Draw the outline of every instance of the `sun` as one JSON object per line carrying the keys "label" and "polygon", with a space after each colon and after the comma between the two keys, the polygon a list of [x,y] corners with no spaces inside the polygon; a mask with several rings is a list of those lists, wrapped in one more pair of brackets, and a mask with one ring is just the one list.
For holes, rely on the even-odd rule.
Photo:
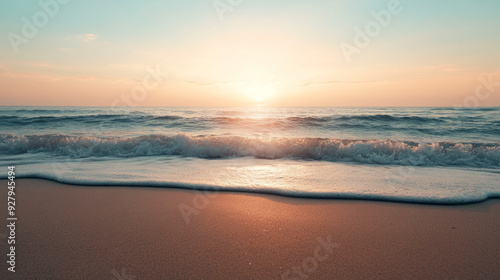
{"label": "sun", "polygon": [[243,95],[246,99],[250,99],[251,102],[255,102],[262,103],[268,100],[273,97],[277,94],[277,88],[276,84],[271,83],[257,82],[245,82],[238,85],[238,92]]}

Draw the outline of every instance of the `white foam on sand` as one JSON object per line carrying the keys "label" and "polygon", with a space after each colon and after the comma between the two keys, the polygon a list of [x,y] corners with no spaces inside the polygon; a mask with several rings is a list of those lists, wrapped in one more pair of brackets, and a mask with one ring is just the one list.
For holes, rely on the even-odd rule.
{"label": "white foam on sand", "polygon": [[362,199],[438,204],[456,204],[476,202],[493,197],[500,197],[500,175],[497,169],[488,169],[404,166],[381,166],[311,161],[255,159],[251,157],[213,160],[177,157],[156,157],[128,158],[79,159],[70,161],[54,162],[50,164],[37,162],[20,166],[16,169],[18,177],[33,177],[49,179],[65,183],[87,185],[113,185],[192,188],[197,189],[210,189],[270,193],[299,197]]}

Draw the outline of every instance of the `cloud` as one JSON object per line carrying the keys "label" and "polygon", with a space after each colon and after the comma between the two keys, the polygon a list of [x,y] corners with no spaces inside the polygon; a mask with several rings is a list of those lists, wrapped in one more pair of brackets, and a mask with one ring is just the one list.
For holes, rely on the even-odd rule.
{"label": "cloud", "polygon": [[196,81],[190,80],[192,81],[182,81],[185,83],[194,85],[199,86],[221,86],[230,85],[228,86],[235,85],[258,84],[270,84],[272,85],[283,84],[283,83],[275,81],[263,80],[265,81],[255,80],[246,80],[226,81],[215,81],[211,82],[207,81]]}
{"label": "cloud", "polygon": [[[135,79],[117,78],[109,76],[96,76],[84,75],[74,76],[54,75],[50,75],[32,72],[19,72],[8,69],[5,65],[0,65],[0,77],[15,79],[32,79],[50,81],[68,80],[75,81],[90,81],[95,80],[106,81],[116,83],[123,83],[130,82],[132,83],[140,81]],[[36,64],[31,64],[34,66],[38,65],[40,67],[50,67],[52,66],[47,64],[41,63]]]}
{"label": "cloud", "polygon": [[317,85],[334,84],[357,84],[372,83],[379,82],[381,81],[377,81],[373,80],[374,81],[328,81],[310,82],[300,84],[300,86],[313,86]]}
{"label": "cloud", "polygon": [[51,65],[46,63],[40,62],[36,63],[32,63],[31,66],[37,67],[41,67],[46,68],[51,67]]}
{"label": "cloud", "polygon": [[90,34],[78,35],[77,38],[84,41],[85,42],[90,42],[95,40],[99,37],[97,35],[89,33]]}
{"label": "cloud", "polygon": [[[390,79],[373,80],[359,81],[325,81],[309,82],[300,84],[300,86],[305,86],[303,87],[312,86],[326,85],[337,84],[363,84],[384,83],[396,83],[400,82],[413,81],[426,78],[438,77],[440,76],[432,75],[422,75],[413,77],[408,78]],[[454,76],[452,75],[440,75],[443,76]]]}
{"label": "cloud", "polygon": [[210,86],[223,85],[227,85],[234,84],[234,82],[212,82],[194,81],[185,81],[185,83],[192,84],[199,86]]}

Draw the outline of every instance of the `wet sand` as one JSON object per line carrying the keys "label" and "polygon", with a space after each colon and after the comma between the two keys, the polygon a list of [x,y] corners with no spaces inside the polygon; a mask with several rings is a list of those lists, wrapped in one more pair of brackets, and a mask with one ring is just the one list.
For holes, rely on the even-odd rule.
{"label": "wet sand", "polygon": [[[190,190],[113,187],[72,186],[39,179],[18,179],[16,191],[16,273],[9,272],[6,262],[8,230],[4,225],[0,233],[0,252],[4,257],[0,279],[114,279],[118,280],[163,279],[500,279],[500,200],[494,199],[475,204],[451,206],[427,205],[365,201],[301,199],[267,195],[222,192],[211,194]],[[0,180],[3,187],[0,192],[1,210],[7,215],[7,181]]]}

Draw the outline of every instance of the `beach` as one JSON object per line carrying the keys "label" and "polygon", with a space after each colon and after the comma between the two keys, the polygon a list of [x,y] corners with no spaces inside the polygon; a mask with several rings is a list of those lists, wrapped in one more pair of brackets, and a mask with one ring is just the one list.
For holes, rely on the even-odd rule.
{"label": "beach", "polygon": [[500,1],[247,1],[225,0],[203,1],[83,1],[45,0],[37,1],[4,1],[0,22],[5,37],[0,47],[0,206],[5,222],[0,228],[1,279],[99,280],[222,279],[424,279],[500,279],[500,48],[498,37]]}
{"label": "beach", "polygon": [[[500,237],[500,200],[494,198],[481,203],[462,205],[429,205],[386,202],[324,199],[304,199],[270,195],[228,192],[206,193],[199,191],[161,188],[77,186],[36,179],[17,179],[16,184],[16,273],[8,271],[5,262],[8,251],[7,242],[0,243],[4,262],[0,279],[260,279],[500,279]],[[1,197],[7,197],[7,188],[1,188]],[[6,239],[8,233],[4,226],[1,238]],[[6,199],[2,199],[1,208],[6,209]],[[7,185],[7,180],[1,180],[1,185]]]}

